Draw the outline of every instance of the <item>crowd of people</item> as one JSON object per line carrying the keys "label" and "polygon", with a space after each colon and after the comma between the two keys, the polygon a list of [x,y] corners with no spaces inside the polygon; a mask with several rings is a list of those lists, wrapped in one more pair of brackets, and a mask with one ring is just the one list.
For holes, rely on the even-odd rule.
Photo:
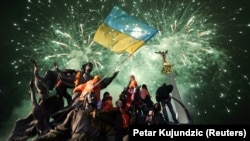
{"label": "crowd of people", "polygon": [[[75,141],[87,140],[108,141],[119,141],[128,140],[128,136],[129,126],[133,124],[140,124],[151,125],[168,124],[172,121],[169,120],[166,108],[167,105],[172,115],[173,123],[178,124],[176,114],[171,103],[171,97],[170,95],[173,89],[173,85],[164,83],[162,86],[157,89],[156,93],[156,102],[152,101],[151,96],[146,84],[138,85],[138,84],[134,75],[130,75],[128,85],[124,87],[124,88],[119,95],[118,99],[114,100],[112,95],[109,91],[105,91],[101,97],[102,90],[110,84],[119,72],[115,72],[112,77],[102,78],[98,75],[91,76],[91,73],[94,65],[90,62],[88,62],[82,66],[82,70],[80,71],[69,69],[60,70],[57,64],[55,62],[54,66],[57,73],[57,80],[54,87],[56,91],[56,95],[61,98],[66,98],[67,106],[50,115],[55,121],[48,123],[51,124],[49,131],[44,132],[33,138],[33,141],[63,140],[68,141],[68,140]],[[38,66],[35,64],[35,78],[37,79],[35,85],[38,93],[44,90],[46,95],[48,95],[49,86],[48,83],[51,80],[45,80],[38,77]],[[67,89],[72,89],[72,96],[68,93]]]}

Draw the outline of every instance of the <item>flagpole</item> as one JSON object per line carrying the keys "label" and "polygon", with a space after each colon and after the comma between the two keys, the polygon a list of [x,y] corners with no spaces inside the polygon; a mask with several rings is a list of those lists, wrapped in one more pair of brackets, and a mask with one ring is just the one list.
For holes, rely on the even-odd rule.
{"label": "flagpole", "polygon": [[[127,60],[135,53],[133,52],[130,54],[128,54],[130,55],[123,60],[117,65],[113,68],[105,75],[104,74],[104,78],[103,76],[102,79],[97,82],[94,86],[94,87],[100,83],[102,81],[110,74],[112,73],[110,72],[112,72],[125,62]],[[94,43],[93,39],[88,46],[88,48],[92,47],[92,46]]]}
{"label": "flagpole", "polygon": [[[96,32],[93,40],[103,46],[110,49],[114,52],[118,52],[127,51],[129,54],[128,58],[127,58],[123,60],[102,78],[97,84],[98,84],[111,73],[111,72],[122,64],[131,57],[134,52],[142,46],[151,38],[158,32],[158,30],[152,27],[132,16],[128,14],[122,9],[118,6],[114,6],[108,15],[99,27]],[[138,35],[140,36],[133,34],[135,33],[142,33]],[[141,30],[137,30],[138,27]],[[134,29],[135,25],[137,28]]]}
{"label": "flagpole", "polygon": [[134,51],[132,54],[128,54],[130,55],[123,60],[117,65],[110,70],[109,72],[104,75],[104,77],[100,78],[102,79],[98,81],[94,86],[94,87],[100,83],[102,81],[110,74],[116,69],[130,58],[134,53]]}

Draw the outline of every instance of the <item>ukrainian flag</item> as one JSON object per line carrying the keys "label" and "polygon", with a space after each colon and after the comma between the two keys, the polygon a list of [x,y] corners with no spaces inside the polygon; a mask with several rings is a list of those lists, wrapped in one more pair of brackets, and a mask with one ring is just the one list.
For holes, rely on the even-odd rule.
{"label": "ukrainian flag", "polygon": [[94,41],[103,46],[109,49],[114,52],[119,53],[124,52],[124,51],[130,54],[132,54],[136,51],[147,42],[150,38],[154,36],[154,34],[158,32],[159,31],[155,29],[140,21],[134,17],[131,16],[127,14],[127,13],[117,6],[115,6],[109,14],[104,21],[99,27],[94,36]]}

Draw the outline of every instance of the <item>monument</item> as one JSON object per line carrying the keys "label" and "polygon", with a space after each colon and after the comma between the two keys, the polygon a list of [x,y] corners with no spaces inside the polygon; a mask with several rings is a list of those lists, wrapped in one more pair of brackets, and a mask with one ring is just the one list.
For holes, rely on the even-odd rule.
{"label": "monument", "polygon": [[[163,64],[161,72],[167,76],[167,84],[171,84],[175,87],[174,88],[171,94],[172,94],[172,99],[175,99],[171,101],[174,108],[177,115],[176,116],[180,124],[191,124],[192,122],[191,116],[190,115],[188,111],[183,103],[177,87],[173,72],[173,67],[174,65],[168,63],[167,58],[168,50],[164,50],[166,51],[160,51],[154,52],[162,56],[163,60]],[[171,119],[170,113],[169,115],[169,119]]]}

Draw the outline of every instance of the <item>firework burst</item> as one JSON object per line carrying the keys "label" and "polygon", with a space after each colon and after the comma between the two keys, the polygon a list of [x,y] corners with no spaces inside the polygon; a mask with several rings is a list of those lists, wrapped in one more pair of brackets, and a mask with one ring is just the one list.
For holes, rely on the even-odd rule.
{"label": "firework burst", "polygon": [[[96,67],[93,73],[98,73],[104,75],[123,60],[128,54],[116,54],[100,46],[92,41],[93,36],[100,23],[110,11],[114,5],[118,5],[122,7],[130,14],[140,19],[159,30],[158,34],[154,37],[143,47],[138,51],[126,62],[120,68],[120,74],[113,87],[120,87],[115,91],[109,90],[115,95],[119,93],[127,83],[129,74],[135,74],[137,79],[140,84],[147,84],[153,96],[157,87],[165,81],[166,77],[160,73],[162,65],[162,61],[160,57],[153,52],[163,50],[169,50],[167,58],[168,62],[174,66],[174,72],[179,91],[186,105],[191,111],[195,118],[201,116],[205,116],[217,109],[223,109],[224,113],[230,113],[235,112],[229,108],[237,106],[245,91],[240,88],[236,91],[232,91],[235,86],[235,82],[228,77],[234,73],[239,75],[242,82],[249,84],[248,76],[235,67],[236,71],[229,69],[234,62],[223,42],[229,49],[232,40],[225,30],[232,30],[231,28],[237,23],[237,17],[243,9],[240,7],[228,14],[227,8],[223,3],[212,1],[206,3],[193,0],[186,1],[162,0],[155,2],[151,0],[126,2],[123,0],[116,1],[108,0],[67,1],[51,0],[45,2],[28,0],[26,9],[27,14],[23,24],[14,24],[18,31],[24,34],[22,39],[13,39],[12,41],[16,46],[16,51],[23,55],[12,62],[13,66],[19,75],[21,71],[30,71],[30,69],[20,69],[29,58],[36,59],[43,70],[52,69],[53,62],[57,62],[61,68],[67,68],[80,69],[80,66],[87,61],[93,61]],[[219,4],[215,8],[211,5],[215,2]],[[242,31],[237,34],[243,34]]]}

